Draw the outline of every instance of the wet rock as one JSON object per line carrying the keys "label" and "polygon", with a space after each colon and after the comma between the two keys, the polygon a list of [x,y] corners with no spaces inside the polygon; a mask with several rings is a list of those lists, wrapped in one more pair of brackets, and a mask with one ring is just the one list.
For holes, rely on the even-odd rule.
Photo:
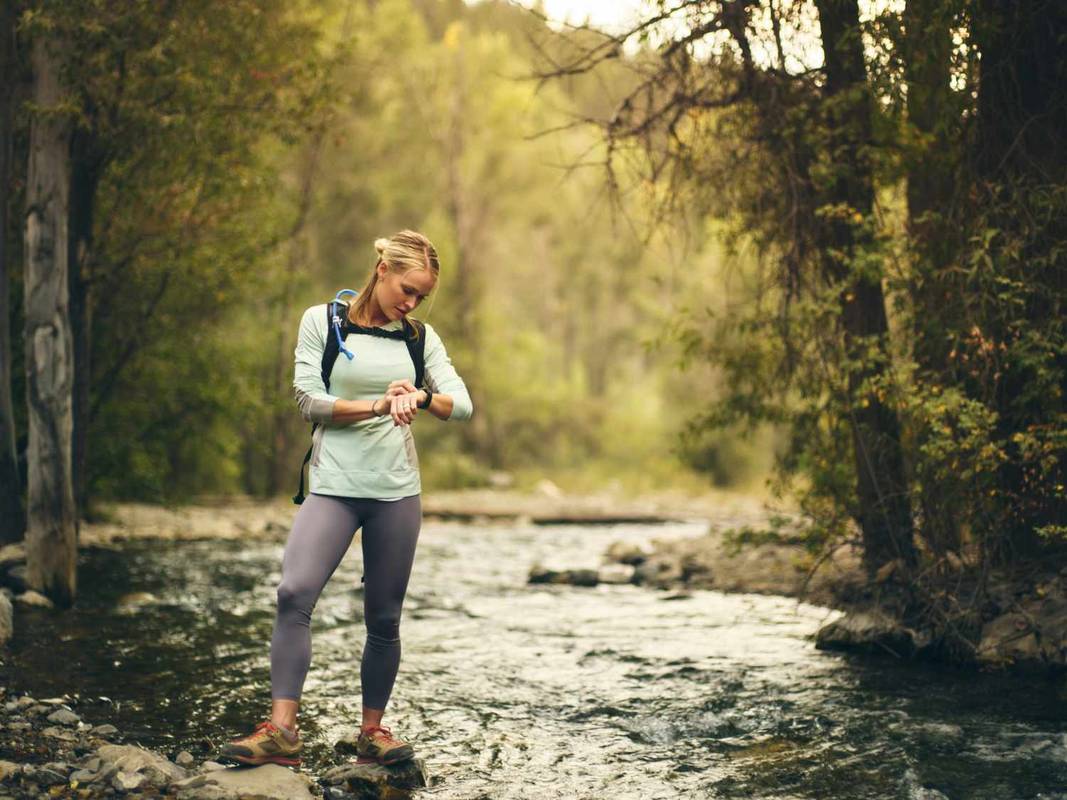
{"label": "wet rock", "polygon": [[564,570],[558,571],[536,566],[531,569],[528,578],[528,584],[558,584],[588,587],[595,587],[598,582],[597,571],[590,569]]}
{"label": "wet rock", "polygon": [[29,707],[37,704],[37,702],[34,698],[27,696],[22,697],[18,698],[17,702],[19,709],[25,709]]}
{"label": "wet rock", "polygon": [[633,566],[637,566],[645,562],[652,552],[651,545],[623,542],[614,542],[607,550],[604,557],[606,561]]}
{"label": "wet rock", "polygon": [[102,737],[114,735],[118,733],[118,728],[111,724],[103,724],[98,726],[94,726],[91,731],[93,735]]}
{"label": "wet rock", "polygon": [[918,728],[915,733],[918,740],[923,746],[936,750],[956,750],[964,744],[964,732],[959,725],[947,723],[927,723]]}
{"label": "wet rock", "polygon": [[42,594],[33,590],[29,590],[17,596],[16,601],[21,604],[33,607],[48,608],[54,608],[53,602]]}
{"label": "wet rock", "polygon": [[311,800],[314,796],[311,789],[312,784],[309,778],[279,765],[270,764],[256,767],[239,767],[216,770],[189,779],[175,785],[182,800],[212,800],[226,798],[254,798],[258,800]]}
{"label": "wet rock", "polygon": [[81,765],[83,769],[94,772],[96,772],[100,770],[103,764],[102,759],[96,756],[94,756],[83,761]]}
{"label": "wet rock", "polygon": [[601,566],[597,571],[597,578],[600,583],[619,585],[632,583],[634,578],[635,568],[633,565],[624,563],[612,563]]}
{"label": "wet rock", "polygon": [[199,769],[199,772],[204,773],[227,769],[225,765],[215,761],[209,760],[202,763]]}
{"label": "wet rock", "polygon": [[66,742],[72,742],[76,741],[76,736],[71,732],[62,728],[50,726],[43,729],[40,733],[44,736]]}
{"label": "wet rock", "polygon": [[978,662],[988,665],[999,665],[1038,660],[1041,652],[1037,636],[1028,618],[1020,614],[1002,614],[983,626],[980,640],[976,655]]}
{"label": "wet rock", "polygon": [[161,787],[173,782],[187,777],[186,771],[158,754],[141,748],[129,745],[104,745],[96,751],[105,767],[117,767],[120,772],[134,772],[142,774],[151,785]]}
{"label": "wet rock", "polygon": [[876,609],[851,611],[819,629],[816,635],[816,648],[826,650],[853,650],[885,652],[901,657],[910,656],[929,646],[929,637],[905,626],[898,620]]}
{"label": "wet rock", "polygon": [[428,785],[428,778],[424,762],[420,759],[413,759],[404,763],[386,767],[381,765],[352,763],[339,766],[326,771],[320,781],[328,786],[341,788],[359,798],[395,797],[398,790],[406,792],[424,788]]}
{"label": "wet rock", "polygon": [[16,763],[8,761],[0,760],[0,781],[5,781],[8,777],[19,774],[20,769],[20,765]]}
{"label": "wet rock", "polygon": [[57,724],[68,726],[75,726],[80,722],[80,718],[70,710],[66,709],[60,709],[46,716],[47,721]]}
{"label": "wet rock", "polygon": [[668,556],[657,556],[647,560],[635,568],[634,582],[660,588],[664,588],[681,581],[683,577],[683,570],[679,559]]}
{"label": "wet rock", "polygon": [[33,777],[35,781],[43,786],[57,786],[67,783],[67,774],[51,768],[50,765],[38,768],[35,772]]}
{"label": "wet rock", "polygon": [[148,782],[148,777],[140,773],[125,770],[121,770],[111,779],[111,784],[118,792],[127,792],[136,791],[147,786]]}
{"label": "wet rock", "polygon": [[913,769],[907,769],[897,789],[897,800],[950,800],[946,795],[937,790],[923,787],[917,774]]}
{"label": "wet rock", "polygon": [[85,769],[79,769],[69,775],[69,780],[72,784],[83,785],[93,782],[98,777],[98,773],[94,771]]}
{"label": "wet rock", "polygon": [[10,600],[6,593],[0,592],[0,645],[4,644],[13,636],[13,608]]}
{"label": "wet rock", "polygon": [[176,756],[174,760],[176,764],[187,769],[192,767],[195,763],[195,759],[193,755],[187,751],[181,751]]}

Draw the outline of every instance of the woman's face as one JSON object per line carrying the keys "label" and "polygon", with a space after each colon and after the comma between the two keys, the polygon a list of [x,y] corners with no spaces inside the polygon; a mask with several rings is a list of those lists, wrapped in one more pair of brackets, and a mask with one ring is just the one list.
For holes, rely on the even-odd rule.
{"label": "woman's face", "polygon": [[378,279],[375,289],[375,296],[382,311],[390,321],[398,320],[412,312],[432,290],[436,282],[434,274],[428,269],[412,269],[400,274],[390,270],[381,262],[378,266]]}

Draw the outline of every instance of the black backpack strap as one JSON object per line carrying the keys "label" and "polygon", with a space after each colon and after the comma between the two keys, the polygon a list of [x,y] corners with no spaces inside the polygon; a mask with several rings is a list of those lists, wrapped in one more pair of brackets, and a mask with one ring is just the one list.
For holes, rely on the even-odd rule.
{"label": "black backpack strap", "polygon": [[425,330],[425,324],[418,320],[408,318],[406,322],[410,324],[410,329],[405,340],[411,359],[415,368],[415,378],[414,385],[418,388],[422,388],[425,374],[425,345],[426,341]]}
{"label": "black backpack strap", "polygon": [[[304,490],[304,471],[310,461],[314,445],[313,443],[308,449],[304,457],[299,470],[299,477],[298,490],[292,499],[295,504],[301,505],[306,498]],[[317,423],[313,423],[312,428],[312,438],[317,427]]]}

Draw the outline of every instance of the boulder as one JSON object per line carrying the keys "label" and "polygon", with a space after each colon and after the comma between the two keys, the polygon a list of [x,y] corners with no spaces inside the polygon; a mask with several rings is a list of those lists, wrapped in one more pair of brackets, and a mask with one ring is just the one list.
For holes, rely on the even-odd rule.
{"label": "boulder", "polygon": [[238,767],[215,770],[177,782],[173,787],[178,790],[178,797],[184,800],[228,800],[235,797],[244,800],[312,800],[314,796],[310,779],[304,775],[274,764],[252,767]]}
{"label": "boulder", "polygon": [[160,755],[138,747],[127,745],[109,745],[100,746],[96,752],[101,760],[103,769],[116,768],[121,772],[133,772],[142,774],[152,786],[160,787],[187,777],[186,771]]}
{"label": "boulder", "polygon": [[330,787],[338,787],[362,800],[397,796],[398,792],[407,792],[423,788],[429,784],[424,761],[416,758],[396,765],[384,766],[373,763],[351,763],[332,768],[323,774],[321,782]]}
{"label": "boulder", "polygon": [[0,645],[4,645],[13,635],[13,609],[12,604],[6,593],[0,593]]}
{"label": "boulder", "polygon": [[976,657],[980,663],[993,666],[1001,666],[1009,664],[1034,661],[1040,658],[1041,650],[1037,636],[1030,620],[1022,614],[1010,613],[998,616],[983,626]]}
{"label": "boulder", "polygon": [[607,550],[604,557],[606,561],[634,566],[642,564],[653,553],[651,545],[625,542],[614,542]]}
{"label": "boulder", "polygon": [[816,648],[826,650],[853,650],[885,652],[901,657],[912,656],[930,645],[929,635],[912,630],[893,617],[877,609],[851,611],[819,629],[816,635]]}

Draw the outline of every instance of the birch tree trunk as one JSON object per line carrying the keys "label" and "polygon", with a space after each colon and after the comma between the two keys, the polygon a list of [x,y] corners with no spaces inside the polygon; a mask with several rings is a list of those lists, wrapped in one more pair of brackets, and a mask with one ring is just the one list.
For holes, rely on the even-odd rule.
{"label": "birch tree trunk", "polygon": [[[8,248],[9,197],[7,192],[0,200],[0,544],[16,541],[22,538],[25,528],[22,482],[18,467],[16,439],[11,389],[11,370],[12,366],[10,332],[9,266],[11,255]],[[10,183],[14,133],[14,116],[13,112],[16,81],[15,27],[15,10],[11,2],[0,3],[0,186],[8,187]]]}
{"label": "birch tree trunk", "polygon": [[32,49],[34,116],[31,125],[26,199],[25,336],[28,418],[28,522],[26,538],[28,583],[62,605],[72,604],[76,589],[76,521],[72,477],[72,405],[73,351],[68,308],[68,231],[70,119],[58,109],[62,99],[58,56],[48,42],[37,38]]}

